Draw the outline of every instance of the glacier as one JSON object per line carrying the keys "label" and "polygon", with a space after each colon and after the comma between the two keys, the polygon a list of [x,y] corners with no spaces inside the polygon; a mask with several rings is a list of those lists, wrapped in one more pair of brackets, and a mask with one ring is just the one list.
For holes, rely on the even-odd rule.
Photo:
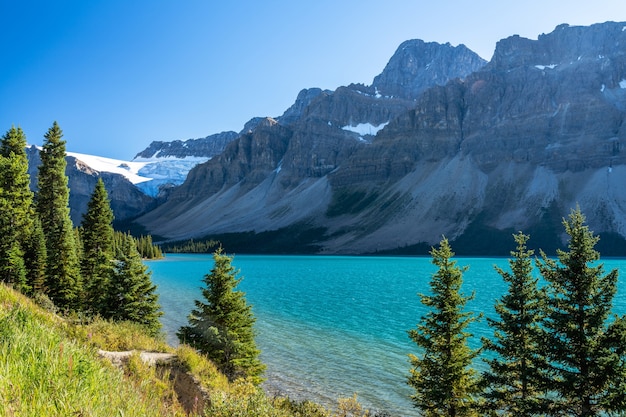
{"label": "glacier", "polygon": [[209,157],[189,157],[179,158],[170,156],[166,157],[138,158],[128,161],[74,152],[67,152],[67,155],[73,157],[82,162],[97,172],[107,172],[122,175],[146,194],[155,198],[164,187],[180,185],[184,182],[190,170],[199,164],[208,161]]}

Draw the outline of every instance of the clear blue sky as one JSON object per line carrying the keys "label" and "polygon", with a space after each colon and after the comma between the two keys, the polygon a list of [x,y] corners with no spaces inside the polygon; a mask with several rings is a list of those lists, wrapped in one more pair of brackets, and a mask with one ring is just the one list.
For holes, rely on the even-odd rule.
{"label": "clear blue sky", "polygon": [[129,160],[153,140],[170,140],[202,137],[225,130],[241,130],[245,122],[255,116],[278,116],[292,104],[300,89],[314,87],[332,89],[355,82],[369,84],[381,72],[399,44],[408,39],[464,44],[489,61],[498,40],[516,34],[536,40],[538,34],[551,32],[557,24],[587,25],[607,21],[626,21],[626,6],[622,0],[530,0],[513,2],[498,0],[377,0],[271,0],[267,1],[171,0],[1,0],[0,5],[1,28],[0,51],[0,134],[14,125],[22,126],[30,144],[41,145],[45,132],[56,119],[64,131],[68,150]]}

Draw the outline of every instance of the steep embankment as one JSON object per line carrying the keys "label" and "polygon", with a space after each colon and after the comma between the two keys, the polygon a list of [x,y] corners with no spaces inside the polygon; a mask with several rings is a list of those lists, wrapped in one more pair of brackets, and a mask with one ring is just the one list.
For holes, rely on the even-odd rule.
{"label": "steep embankment", "polygon": [[54,315],[41,310],[25,297],[0,284],[0,406],[3,410],[2,415],[13,416],[60,416],[80,415],[109,416],[118,415],[133,416],[166,415],[170,416],[185,415],[182,409],[164,397],[156,385],[146,386],[100,360],[94,349],[82,341],[71,336],[77,329]]}

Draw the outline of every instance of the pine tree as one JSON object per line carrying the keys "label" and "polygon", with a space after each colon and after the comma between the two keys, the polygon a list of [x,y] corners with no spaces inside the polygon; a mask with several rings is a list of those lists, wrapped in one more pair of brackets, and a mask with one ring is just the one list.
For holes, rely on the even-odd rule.
{"label": "pine tree", "polygon": [[467,342],[470,335],[466,330],[469,324],[478,320],[477,316],[470,312],[463,312],[466,303],[474,297],[460,294],[463,273],[467,268],[459,268],[452,259],[454,255],[447,239],[443,238],[439,247],[431,249],[432,263],[439,268],[430,281],[431,295],[420,295],[421,301],[425,306],[431,309],[420,321],[416,329],[409,330],[409,336],[421,350],[420,356],[410,355],[412,367],[408,383],[416,391],[411,397],[414,404],[425,416],[476,416],[476,395],[478,391],[478,379],[475,371],[470,367],[474,358],[478,355],[478,350],[469,349]]}
{"label": "pine tree", "polygon": [[33,224],[32,231],[26,243],[24,250],[24,261],[26,268],[26,279],[31,295],[46,293],[45,282],[46,260],[47,256],[45,239],[39,217],[33,210]]}
{"label": "pine tree", "polygon": [[[28,290],[26,284],[26,274],[22,251],[15,226],[14,206],[11,200],[11,193],[4,189],[4,187],[0,187],[0,234],[2,237],[0,240],[0,281],[12,285],[17,289],[24,292]],[[0,156],[0,179],[6,172],[11,171],[12,160]]]}
{"label": "pine tree", "polygon": [[26,145],[26,139],[22,129],[13,127],[1,138],[0,145],[0,234],[3,240],[0,244],[0,280],[10,283],[22,291],[27,291],[28,287],[26,278],[27,272],[23,258],[25,245],[32,231],[32,222],[33,214],[32,210],[33,194],[30,188],[30,177],[28,173],[28,162],[25,149]]}
{"label": "pine tree", "polygon": [[497,356],[486,361],[490,368],[483,375],[483,383],[487,386],[484,394],[487,410],[498,411],[498,415],[525,417],[535,415],[545,408],[544,400],[544,377],[547,366],[541,342],[542,330],[540,324],[544,316],[545,294],[538,287],[538,279],[532,277],[533,264],[532,259],[534,252],[525,247],[529,237],[520,232],[513,237],[517,244],[516,251],[510,252],[513,258],[509,260],[511,273],[496,267],[497,271],[509,285],[508,292],[496,302],[495,308],[499,320],[487,318],[488,325],[494,329],[493,339],[482,338],[484,349],[494,352]]}
{"label": "pine tree", "polygon": [[545,342],[544,347],[550,363],[552,377],[550,387],[553,393],[548,415],[597,416],[607,413],[623,413],[626,403],[626,318],[611,317],[612,302],[616,292],[617,270],[613,270],[604,276],[603,265],[598,263],[600,255],[594,248],[599,238],[593,234],[585,224],[585,218],[578,207],[570,213],[569,220],[563,220],[566,232],[569,236],[569,251],[557,250],[558,262],[542,253],[541,260],[538,264],[540,272],[548,283],[547,313],[543,325]]}
{"label": "pine tree", "polygon": [[82,291],[78,257],[72,222],[69,213],[69,199],[68,178],[65,173],[66,163],[65,141],[61,140],[63,132],[55,121],[53,125],[46,134],[43,148],[40,154],[41,158],[38,180],[38,191],[36,205],[46,242],[47,261],[46,266],[46,286],[49,298],[59,307],[76,310],[80,308]]}
{"label": "pine tree", "polygon": [[118,259],[123,256],[123,251],[124,243],[127,239],[128,235],[119,231],[114,231],[113,240],[113,254],[115,259]]}
{"label": "pine tree", "polygon": [[122,243],[126,238],[130,236],[135,243],[136,248],[140,255],[144,259],[155,259],[162,258],[163,254],[159,246],[153,243],[151,235],[143,236],[137,238],[115,230],[113,240],[113,251],[116,256],[120,254]]}
{"label": "pine tree", "polygon": [[[12,208],[10,204],[7,204],[7,200],[2,194],[2,190],[0,190],[0,233],[2,233],[2,239],[0,239],[0,281],[11,285],[18,290],[24,292],[28,292],[26,277],[26,271],[23,258],[23,252],[18,240],[15,237],[15,231],[12,227],[12,224],[7,214]],[[2,161],[0,161],[0,172],[2,169]]]}
{"label": "pine tree", "polygon": [[224,254],[221,247],[213,253],[214,266],[209,274],[205,275],[203,281],[207,286],[201,290],[206,303],[196,299],[194,308],[188,318],[189,325],[181,327],[177,334],[180,341],[193,347],[211,359],[231,381],[240,378],[249,378],[254,384],[262,381],[261,376],[265,368],[258,358],[260,352],[257,347],[254,339],[255,333],[253,327],[256,320],[253,315],[251,306],[247,304],[244,293],[236,289],[242,278],[237,277],[238,273],[231,264],[233,258]]}
{"label": "pine tree", "polygon": [[162,314],[158,300],[158,295],[156,291],[156,285],[152,284],[150,273],[142,261],[132,236],[127,235],[121,244],[121,255],[117,258],[108,293],[108,312],[105,316],[117,321],[131,321],[142,324],[150,334],[155,335],[159,333],[161,326],[159,319]]}
{"label": "pine tree", "polygon": [[81,225],[80,233],[82,244],[81,271],[85,294],[85,307],[93,313],[104,313],[106,309],[108,287],[113,273],[113,215],[104,182],[99,178],[90,200]]}

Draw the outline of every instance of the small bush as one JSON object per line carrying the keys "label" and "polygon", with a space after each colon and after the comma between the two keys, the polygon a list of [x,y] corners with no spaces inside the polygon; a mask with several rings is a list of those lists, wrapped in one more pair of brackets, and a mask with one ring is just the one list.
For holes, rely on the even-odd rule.
{"label": "small bush", "polygon": [[330,417],[331,415],[329,411],[320,405],[310,401],[294,401],[287,397],[277,397],[273,399],[273,404],[276,408],[287,411],[292,417]]}
{"label": "small bush", "polygon": [[49,312],[54,314],[58,313],[58,309],[54,304],[52,300],[46,295],[42,293],[36,293],[33,298],[34,302],[39,306],[45,310]]}
{"label": "small bush", "polygon": [[238,395],[233,395],[222,392],[212,392],[210,399],[210,406],[205,409],[205,415],[213,417],[291,417],[292,415],[288,411],[279,409],[274,406],[269,398],[259,389],[251,395],[242,396]]}
{"label": "small bush", "polygon": [[353,397],[347,398],[338,398],[338,412],[332,417],[370,417],[370,412],[367,410],[363,410],[362,405],[358,402],[357,395],[354,393]]}

